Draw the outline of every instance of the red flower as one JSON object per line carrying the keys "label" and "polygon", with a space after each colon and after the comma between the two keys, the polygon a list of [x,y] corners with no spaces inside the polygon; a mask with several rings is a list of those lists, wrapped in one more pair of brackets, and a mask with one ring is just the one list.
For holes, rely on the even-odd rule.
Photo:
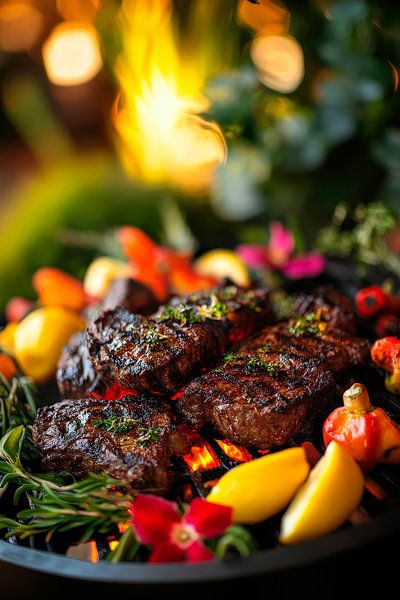
{"label": "red flower", "polygon": [[133,501],[131,510],[132,516],[132,522],[138,541],[153,548],[148,562],[201,562],[213,559],[213,552],[203,543],[203,539],[210,539],[222,535],[231,524],[232,520],[232,508],[215,504],[197,498],[192,501],[187,511],[183,516],[179,513],[176,503],[151,495],[140,495]]}

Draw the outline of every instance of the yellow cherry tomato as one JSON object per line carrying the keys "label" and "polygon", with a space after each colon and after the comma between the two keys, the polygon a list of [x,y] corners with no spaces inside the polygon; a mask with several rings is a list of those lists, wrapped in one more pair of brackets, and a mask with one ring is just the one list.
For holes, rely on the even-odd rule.
{"label": "yellow cherry tomato", "polygon": [[304,541],[308,539],[329,533],[344,523],[352,514],[360,502],[364,487],[364,480],[361,470],[348,451],[335,441],[331,441],[324,455],[310,473],[309,477],[299,490],[282,518],[280,540],[283,544],[292,544]]}
{"label": "yellow cherry tomato", "polygon": [[44,307],[33,311],[18,324],[15,332],[14,351],[17,362],[24,373],[29,376],[37,383],[42,383],[50,379],[55,373],[62,348],[69,340],[71,335],[85,327],[85,322],[75,311],[61,307]]}
{"label": "yellow cherry tomato", "polygon": [[250,283],[250,276],[248,268],[241,258],[233,251],[225,249],[214,249],[203,254],[195,261],[194,265],[196,270],[200,275],[214,278],[220,280],[226,277],[232,280],[237,286],[247,287]]}
{"label": "yellow cherry tomato", "polygon": [[99,257],[92,262],[87,269],[84,281],[84,289],[87,295],[102,300],[108,291],[113,280],[120,277],[127,277],[130,270],[129,264],[109,257]]}
{"label": "yellow cherry tomato", "polygon": [[235,522],[248,524],[257,523],[270,517],[284,509],[296,492],[299,487],[306,479],[310,469],[304,449],[300,447],[296,447],[277,452],[238,466],[226,473],[213,488],[207,499],[208,501],[232,507],[233,511],[233,518]]}
{"label": "yellow cherry tomato", "polygon": [[9,322],[0,332],[0,347],[7,352],[13,354],[14,352],[14,342],[15,334],[17,327],[17,322]]}

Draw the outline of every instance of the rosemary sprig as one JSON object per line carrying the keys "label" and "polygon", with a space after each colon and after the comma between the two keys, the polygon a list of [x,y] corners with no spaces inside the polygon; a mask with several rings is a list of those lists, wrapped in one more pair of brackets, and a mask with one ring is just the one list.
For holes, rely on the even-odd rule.
{"label": "rosemary sprig", "polygon": [[296,320],[293,324],[289,325],[288,331],[290,335],[297,337],[301,337],[307,335],[314,335],[324,331],[326,327],[325,323],[321,322],[321,311],[319,310],[316,312],[310,312],[303,315]]}
{"label": "rosemary sprig", "polygon": [[128,520],[128,511],[132,498],[129,494],[121,493],[126,485],[124,481],[117,481],[104,474],[97,475],[91,474],[83,480],[66,485],[55,482],[63,477],[59,474],[46,474],[36,475],[29,472],[23,465],[21,459],[21,451],[24,441],[25,431],[23,425],[9,431],[0,441],[0,472],[4,475],[0,483],[0,488],[12,483],[16,486],[14,501],[16,505],[24,493],[29,497],[30,508],[20,511],[16,520],[0,515],[0,529],[7,529],[6,538],[13,536],[23,539],[31,535],[46,534],[46,542],[57,532],[64,532],[76,529],[79,533],[81,541],[87,541],[97,534],[111,534],[117,524]]}

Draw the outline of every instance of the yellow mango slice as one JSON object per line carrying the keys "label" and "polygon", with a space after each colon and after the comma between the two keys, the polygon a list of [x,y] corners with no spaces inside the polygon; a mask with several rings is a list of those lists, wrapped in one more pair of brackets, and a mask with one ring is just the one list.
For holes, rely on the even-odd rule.
{"label": "yellow mango slice", "polygon": [[300,488],[283,516],[281,524],[280,542],[284,544],[293,544],[326,534],[334,530],[345,522],[359,505],[364,490],[364,478],[361,470],[348,451],[333,440],[329,445],[324,455],[313,469],[307,481]]}

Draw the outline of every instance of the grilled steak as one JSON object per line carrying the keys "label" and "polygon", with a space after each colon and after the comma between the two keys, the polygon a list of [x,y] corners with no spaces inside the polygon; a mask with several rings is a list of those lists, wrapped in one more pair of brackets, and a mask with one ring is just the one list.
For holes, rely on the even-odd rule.
{"label": "grilled steak", "polygon": [[339,330],[353,334],[355,334],[357,329],[357,316],[351,299],[335,288],[325,286],[317,288],[312,294],[298,294],[294,296],[293,316],[298,316],[315,311],[320,310],[323,321],[327,323],[327,330]]}
{"label": "grilled steak", "polygon": [[156,310],[159,304],[152,291],[145,285],[131,278],[117,278],[112,281],[109,291],[103,301],[103,309],[106,310],[122,307],[133,313],[144,314],[151,314]]}
{"label": "grilled steak", "polygon": [[99,375],[92,364],[86,344],[86,335],[83,331],[73,335],[63,350],[58,364],[58,368],[56,376],[60,393],[65,397],[72,398],[80,398],[103,394],[107,388],[107,384]]}
{"label": "grilled steak", "polygon": [[42,469],[57,471],[66,470],[80,479],[90,472],[106,472],[114,478],[126,481],[129,490],[144,489],[159,493],[167,491],[170,483],[169,458],[171,454],[188,451],[187,443],[177,428],[173,425],[169,407],[157,399],[144,396],[134,403],[127,398],[115,402],[84,400],[67,400],[39,410],[33,428],[33,438],[42,458]]}
{"label": "grilled steak", "polygon": [[225,362],[218,368],[194,380],[177,401],[177,409],[187,422],[196,428],[209,421],[217,431],[231,440],[242,445],[266,448],[281,445],[305,427],[311,428],[315,417],[334,391],[334,381],[332,373],[338,373],[353,365],[361,363],[368,354],[369,345],[366,341],[347,336],[342,332],[319,333],[314,335],[291,335],[294,322],[267,328],[238,345],[233,353],[225,354]]}
{"label": "grilled steak", "polygon": [[174,394],[188,381],[202,371],[211,368],[217,363],[226,347],[248,335],[261,326],[271,321],[272,315],[267,292],[263,289],[244,292],[234,286],[227,286],[207,293],[172,299],[170,303],[164,306],[151,318],[135,315],[123,309],[118,308],[112,311],[106,311],[88,328],[87,339],[90,356],[96,368],[105,378],[118,384],[127,390]]}

